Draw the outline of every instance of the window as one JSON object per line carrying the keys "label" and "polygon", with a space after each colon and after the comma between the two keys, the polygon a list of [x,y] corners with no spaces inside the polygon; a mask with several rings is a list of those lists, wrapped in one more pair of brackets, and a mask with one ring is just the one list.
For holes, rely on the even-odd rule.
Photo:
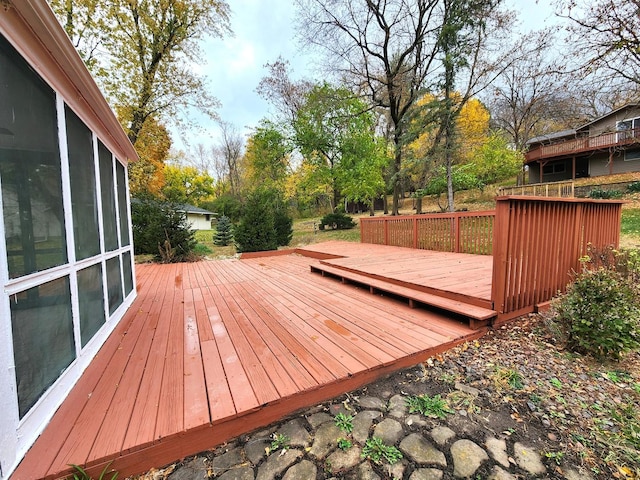
{"label": "window", "polygon": [[2,190],[4,229],[10,278],[15,278],[67,263],[67,258],[61,180],[61,168],[58,143],[55,93],[26,64],[6,41],[0,36],[0,130],[0,174]]}
{"label": "window", "polygon": [[640,158],[640,150],[636,150],[630,151],[626,150],[624,154],[624,161],[630,161],[639,160]]}
{"label": "window", "polygon": [[79,306],[81,341],[83,348],[105,322],[104,295],[103,287],[102,264],[100,263],[79,271],[77,275]]}
{"label": "window", "polygon": [[133,275],[131,257],[131,252],[124,252],[122,256],[123,268],[124,279],[125,295],[129,295],[133,289]]}
{"label": "window", "polygon": [[121,277],[120,262],[119,255],[106,261],[107,282],[108,294],[109,315],[113,314],[118,307],[123,301],[123,297]]}
{"label": "window", "polygon": [[70,289],[68,277],[64,277],[11,296],[11,321],[20,419],[24,416],[40,397],[56,380],[75,358]]}
{"label": "window", "polygon": [[100,177],[102,204],[103,223],[105,248],[106,251],[112,251],[118,249],[117,225],[115,195],[115,188],[113,170],[113,160],[111,152],[99,141],[98,149]]}
{"label": "window", "polygon": [[125,168],[120,162],[116,161],[116,177],[117,181],[118,203],[120,223],[120,231],[121,245],[124,246],[129,245],[130,241],[129,236],[129,221],[127,201],[126,179]]}
{"label": "window", "polygon": [[550,174],[557,174],[564,173],[566,169],[566,167],[565,163],[550,163],[548,164],[543,166],[543,174],[547,175]]}
{"label": "window", "polygon": [[624,140],[636,137],[640,137],[640,117],[635,118],[627,119],[617,122],[616,126],[617,134],[617,141],[624,141]]}
{"label": "window", "polygon": [[95,171],[92,133],[76,115],[66,106],[65,113],[70,170],[70,177],[75,248],[76,256],[78,260],[94,256],[100,253],[98,214],[96,195]]}

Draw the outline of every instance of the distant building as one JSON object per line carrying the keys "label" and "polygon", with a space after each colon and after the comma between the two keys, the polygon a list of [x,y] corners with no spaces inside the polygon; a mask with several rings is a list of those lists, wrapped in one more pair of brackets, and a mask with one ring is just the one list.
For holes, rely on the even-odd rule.
{"label": "distant building", "polygon": [[524,157],[529,170],[529,183],[537,183],[558,181],[620,173],[640,171],[640,103],[630,103],[574,130],[567,130],[534,138],[528,142],[528,150]]}
{"label": "distant building", "polygon": [[217,214],[195,206],[187,204],[179,204],[176,209],[186,212],[187,221],[193,230],[209,230],[212,228],[211,221]]}
{"label": "distant building", "polygon": [[136,153],[109,106],[45,0],[0,0],[0,210],[0,366],[0,478],[7,479],[136,297],[126,162],[137,159]]}

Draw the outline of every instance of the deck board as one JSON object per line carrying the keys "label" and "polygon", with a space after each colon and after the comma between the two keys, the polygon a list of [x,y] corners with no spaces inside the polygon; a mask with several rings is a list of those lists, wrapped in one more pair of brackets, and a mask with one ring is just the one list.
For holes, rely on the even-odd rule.
{"label": "deck board", "polygon": [[[175,265],[137,265],[138,297],[11,479],[63,478],[70,463],[89,465],[89,473],[98,474],[107,462],[114,460],[113,466],[124,477],[212,447],[268,423],[306,405],[312,405],[402,367],[412,365],[462,341],[479,337],[484,331],[475,331],[443,314],[410,308],[397,300],[311,273],[310,265],[321,260],[294,254],[241,260],[235,259]],[[379,266],[402,275],[382,248],[357,245],[314,246],[312,254],[336,257],[339,250],[358,253],[359,257]],[[415,266],[404,274],[420,278],[422,271]]]}

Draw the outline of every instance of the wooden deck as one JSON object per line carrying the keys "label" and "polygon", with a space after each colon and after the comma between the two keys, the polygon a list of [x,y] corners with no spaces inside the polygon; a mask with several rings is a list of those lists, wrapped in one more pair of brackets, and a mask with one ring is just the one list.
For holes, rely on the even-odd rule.
{"label": "wooden deck", "polygon": [[[440,313],[411,308],[391,298],[371,295],[368,291],[312,273],[310,266],[320,264],[320,258],[350,256],[344,263],[358,259],[370,269],[377,268],[412,281],[424,281],[422,269],[418,267],[413,249],[412,274],[388,259],[375,265],[389,246],[335,243],[306,248],[302,253],[319,259],[296,254],[171,265],[138,265],[138,298],[11,478],[15,480],[64,477],[69,471],[68,464],[87,465],[95,476],[113,459],[112,467],[120,472],[120,478],[171,462],[222,443],[240,434],[262,427],[297,410],[361,386],[395,370],[410,366],[466,340],[477,338],[484,333]],[[457,271],[458,280],[448,287],[471,291],[484,296],[488,277]],[[443,285],[453,271],[442,270],[438,281]],[[427,260],[433,268],[436,257]]]}

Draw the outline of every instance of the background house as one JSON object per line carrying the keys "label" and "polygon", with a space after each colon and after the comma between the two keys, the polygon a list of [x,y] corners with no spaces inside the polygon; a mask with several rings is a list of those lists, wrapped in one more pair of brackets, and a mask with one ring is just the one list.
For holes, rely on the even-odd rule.
{"label": "background house", "polygon": [[534,138],[528,142],[529,148],[524,158],[529,170],[529,183],[537,183],[567,180],[585,177],[640,171],[640,103],[630,103],[574,130],[567,130]]}
{"label": "background house", "polygon": [[107,103],[45,0],[1,0],[0,5],[0,202],[0,286],[0,441],[0,478],[7,478],[41,431],[132,302],[136,293],[127,181],[127,161],[137,159],[135,151]]}
{"label": "background house", "polygon": [[212,228],[211,221],[217,214],[213,212],[188,204],[178,204],[178,210],[186,212],[187,221],[193,230],[209,230]]}

